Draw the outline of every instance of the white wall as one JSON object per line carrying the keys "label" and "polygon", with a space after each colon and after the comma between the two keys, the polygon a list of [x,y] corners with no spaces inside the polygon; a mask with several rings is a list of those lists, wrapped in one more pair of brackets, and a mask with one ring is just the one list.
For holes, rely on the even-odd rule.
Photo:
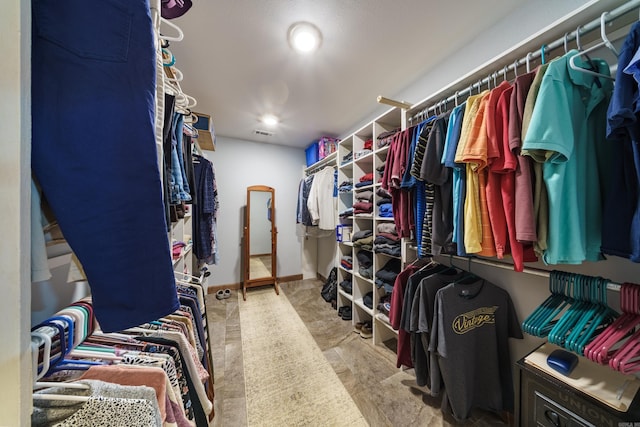
{"label": "white wall", "polygon": [[5,2],[0,15],[0,50],[5,62],[0,77],[0,152],[0,193],[3,208],[0,232],[3,243],[0,247],[0,276],[2,291],[0,302],[0,322],[3,326],[0,333],[0,382],[0,424],[8,426],[29,425],[29,416],[31,408],[30,355],[29,349],[30,337],[29,309],[30,299],[30,178],[30,54],[30,2]]}
{"label": "white wall", "polygon": [[[567,31],[573,31],[580,25],[598,16],[604,11],[611,10],[626,2],[623,0],[534,0],[526,2],[518,9],[475,37],[472,41],[462,48],[455,51],[431,70],[412,82],[408,81],[404,89],[392,94],[381,94],[394,99],[401,100],[414,104],[431,97],[459,79],[486,65],[487,71],[473,80],[485,77],[499,68],[525,56],[528,51],[539,50],[542,42],[532,40],[539,35],[544,39],[559,38]],[[380,105],[363,115],[363,119],[342,136],[349,135],[388,110],[388,106]],[[517,53],[509,56],[509,60],[501,62],[499,67],[495,67],[495,59],[507,51],[519,46]],[[576,15],[563,26],[558,27],[558,21],[570,14]],[[436,102],[447,96],[453,95],[454,89],[437,96]],[[441,40],[432,42],[446,42],[446,33]],[[452,31],[455,31],[455,23],[452,23]]]}
{"label": "white wall", "polygon": [[220,206],[218,213],[218,235],[220,259],[219,265],[208,266],[212,274],[208,281],[208,285],[223,285],[240,283],[242,277],[241,238],[243,230],[243,209],[246,204],[246,187],[253,185],[265,185],[275,188],[276,225],[278,230],[278,243],[277,272],[279,277],[301,274],[301,238],[296,235],[296,208],[298,188],[305,162],[304,150],[295,148],[247,141],[219,136],[216,140],[216,152],[206,152],[206,157],[214,163]]}

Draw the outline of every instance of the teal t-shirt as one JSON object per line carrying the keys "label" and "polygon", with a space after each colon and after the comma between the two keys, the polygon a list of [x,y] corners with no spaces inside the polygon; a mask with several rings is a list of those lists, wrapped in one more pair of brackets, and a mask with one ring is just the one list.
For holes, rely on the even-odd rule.
{"label": "teal t-shirt", "polygon": [[[579,52],[572,50],[562,57],[550,63],[543,79],[533,112],[529,128],[523,143],[522,154],[531,156],[535,161],[543,163],[544,180],[549,195],[549,227],[548,246],[543,258],[546,264],[578,264],[584,261],[595,261],[601,259],[601,219],[602,215],[600,175],[605,172],[607,157],[605,139],[606,111],[613,85],[610,79],[595,76],[571,68],[569,59]],[[576,66],[610,76],[609,65],[602,59],[593,59],[589,62],[583,56],[575,59]]]}

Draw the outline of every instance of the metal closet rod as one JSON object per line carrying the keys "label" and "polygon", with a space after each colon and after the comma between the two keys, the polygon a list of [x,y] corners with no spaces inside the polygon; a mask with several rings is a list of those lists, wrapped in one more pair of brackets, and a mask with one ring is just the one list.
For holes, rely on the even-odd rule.
{"label": "metal closet rod", "polygon": [[[475,263],[503,269],[513,271],[513,265],[496,261],[472,257],[463,257],[451,255],[436,255],[444,258],[448,258],[453,266],[452,260],[457,260]],[[550,277],[550,271],[531,267],[525,267],[522,272],[532,275],[548,278]],[[607,284],[607,290],[620,291],[621,285],[609,280]],[[461,267],[457,267],[460,268],[465,268]]]}
{"label": "metal closet rod", "polygon": [[[470,93],[476,88],[479,90],[482,86],[489,83],[495,78],[501,75],[505,78],[508,72],[515,70],[518,66],[525,65],[530,61],[538,58],[542,56],[542,49],[546,52],[565,45],[565,41],[570,41],[600,27],[601,23],[600,17],[584,25],[580,26],[575,30],[567,33],[562,37],[550,43],[541,45],[541,49],[529,53],[524,57],[509,65],[505,66],[500,70],[495,71],[488,76],[470,85],[450,96],[429,107],[420,109],[419,112],[410,117],[414,119],[431,110],[435,110],[439,107],[455,100],[460,97]],[[608,23],[636,8],[640,7],[640,0],[631,0],[616,8],[609,12],[605,12],[606,16],[605,22]]]}

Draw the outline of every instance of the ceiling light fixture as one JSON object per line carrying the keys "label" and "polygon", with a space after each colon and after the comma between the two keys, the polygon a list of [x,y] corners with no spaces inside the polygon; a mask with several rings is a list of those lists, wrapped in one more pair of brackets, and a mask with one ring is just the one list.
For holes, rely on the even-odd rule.
{"label": "ceiling light fixture", "polygon": [[261,121],[262,123],[268,126],[276,126],[279,122],[278,118],[276,116],[269,114],[264,114],[266,115],[262,116]]}
{"label": "ceiling light fixture", "polygon": [[322,40],[322,36],[320,30],[314,25],[308,22],[296,22],[289,27],[288,34],[288,40],[293,49],[301,53],[309,53],[318,49]]}

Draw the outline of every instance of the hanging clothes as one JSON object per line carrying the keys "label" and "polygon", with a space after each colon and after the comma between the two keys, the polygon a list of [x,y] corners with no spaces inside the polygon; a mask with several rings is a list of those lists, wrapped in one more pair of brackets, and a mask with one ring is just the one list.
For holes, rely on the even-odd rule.
{"label": "hanging clothes", "polygon": [[464,166],[455,162],[455,156],[460,137],[467,101],[464,103],[454,108],[451,114],[447,130],[443,155],[442,162],[446,167],[452,169],[452,197],[453,201],[452,212],[452,220],[453,228],[452,243],[456,245],[456,252],[458,256],[466,256],[466,252],[464,248],[464,225],[462,208],[464,204],[462,203],[466,196],[466,180]]}
{"label": "hanging clothes", "polygon": [[[571,68],[568,61],[579,53],[573,50],[550,64],[544,76],[523,145],[523,151],[537,162],[543,163],[544,181],[547,187],[549,200],[549,226],[548,247],[542,259],[548,264],[568,263],[575,264],[585,261],[596,261],[601,259],[601,217],[602,207],[600,178],[609,172],[610,149],[605,142],[606,111],[612,90],[612,82],[608,79],[598,78]],[[609,74],[608,64],[602,59],[592,59],[588,62],[578,56],[576,63],[581,67],[594,67],[598,73]]]}
{"label": "hanging clothes", "polygon": [[504,410],[512,411],[514,407],[513,383],[508,338],[523,338],[515,310],[509,294],[497,286],[485,280],[472,276],[468,281],[463,279],[457,283],[452,283],[437,291],[435,299],[433,323],[431,331],[429,350],[436,355],[438,363],[432,363],[430,367],[435,371],[432,375],[441,375],[444,385],[445,396],[456,420],[465,420],[474,406],[499,412]]}
{"label": "hanging clothes", "polygon": [[424,179],[420,177],[420,170],[423,163],[427,141],[433,125],[433,116],[415,127],[414,134],[414,151],[412,164],[407,170],[413,177],[413,183],[415,198],[415,233],[418,257],[423,257],[430,253],[431,228],[433,205],[433,184],[424,182]]}
{"label": "hanging clothes", "polygon": [[474,101],[468,114],[465,112],[463,132],[456,154],[456,162],[466,163],[467,190],[464,204],[465,238],[465,248],[467,252],[490,257],[496,255],[486,199],[486,186],[487,146],[486,124],[484,117],[490,97],[490,91],[483,91]]}
{"label": "hanging clothes", "polygon": [[298,195],[296,218],[297,218],[297,223],[307,226],[312,226],[313,224],[309,210],[307,205],[311,189],[312,183],[314,179],[314,175],[309,175],[300,181]]}
{"label": "hanging clothes", "polygon": [[433,188],[433,204],[430,215],[425,216],[423,229],[430,228],[430,244],[426,240],[423,232],[422,243],[423,249],[434,255],[444,253],[455,253],[455,246],[453,246],[453,217],[452,184],[451,169],[444,166],[442,160],[445,153],[446,131],[449,123],[450,113],[445,113],[435,119],[431,128],[425,148],[425,153],[423,161],[419,169],[419,178],[424,181],[427,188]]}
{"label": "hanging clothes", "polygon": [[336,200],[334,193],[336,185],[334,171],[333,167],[326,167],[314,174],[307,202],[307,206],[313,225],[317,225],[320,230],[335,230],[336,222]]}
{"label": "hanging clothes", "polygon": [[[73,0],[63,8],[52,2],[33,2],[32,69],[32,169],[67,241],[83,265],[93,296],[97,318],[104,331],[116,331],[156,319],[178,308],[170,249],[166,231],[160,173],[158,169],[154,127],[156,53],[153,28],[148,1],[140,0],[117,6],[104,2],[93,4]],[[96,28],[111,28],[113,32],[96,31]],[[128,99],[127,108],[122,108],[122,99]]]}
{"label": "hanging clothes", "polygon": [[[544,75],[549,65],[548,63],[538,66],[534,79],[528,92],[522,117],[522,127],[520,140],[513,140],[512,150],[520,150],[519,163],[519,173],[516,174],[515,191],[517,198],[515,202],[516,218],[516,238],[520,241],[533,241],[536,254],[541,258],[547,247],[549,220],[549,212],[547,188],[544,182],[542,164],[531,159],[527,154],[522,152],[522,146],[527,133]],[[533,210],[530,204],[528,194],[532,191],[533,187]],[[530,164],[530,169],[525,165]],[[527,163],[526,158],[530,159]]]}
{"label": "hanging clothes", "polygon": [[[535,221],[524,220],[523,224],[532,224],[521,230],[519,239],[518,232],[518,214],[528,213],[528,218],[533,218],[535,206],[532,193],[533,189],[531,179],[532,173],[531,158],[521,155],[523,121],[530,90],[536,75],[535,71],[518,76],[513,85],[510,100],[505,99],[502,108],[501,116],[508,119],[506,135],[503,130],[504,157],[510,159],[497,165],[496,169],[502,168],[501,170],[508,175],[513,174],[513,178],[503,178],[501,184],[503,200],[503,207],[507,224],[507,232],[512,256],[514,260],[514,271],[521,271],[524,267],[522,262],[534,262],[538,260],[532,243],[538,241]],[[541,186],[538,194],[543,193],[546,200],[546,187]],[[503,110],[508,104],[508,111]],[[546,201],[544,207],[546,209]]]}
{"label": "hanging clothes", "polygon": [[[504,163],[505,155],[503,142],[504,136],[503,129],[508,129],[508,114],[502,114],[505,110],[505,103],[509,101],[512,88],[510,82],[504,81],[498,86],[491,90],[484,119],[487,138],[487,181],[485,190],[487,202],[488,216],[491,226],[492,236],[494,241],[497,259],[502,259],[510,250],[507,241],[507,227],[506,218],[503,208],[501,188],[502,174],[497,173],[503,169],[499,165]],[[506,174],[504,179],[509,180],[512,175]],[[501,109],[497,106],[502,98]]]}
{"label": "hanging clothes", "polygon": [[209,264],[217,264],[219,260],[217,232],[217,214],[219,207],[218,195],[215,174],[212,162],[199,155],[194,155],[193,160],[195,180],[195,193],[196,197],[193,201],[193,249],[197,259]]}
{"label": "hanging clothes", "polygon": [[640,262],[640,154],[638,146],[640,142],[640,124],[638,98],[640,94],[638,72],[638,60],[640,49],[640,23],[634,23],[620,50],[616,79],[607,114],[607,136],[611,141],[614,165],[612,168],[611,185],[606,189],[610,192],[604,201],[602,232],[602,253],[628,258],[635,262]]}
{"label": "hanging clothes", "polygon": [[382,188],[391,193],[393,217],[398,235],[402,237],[410,237],[412,232],[415,228],[412,198],[411,192],[407,189],[401,188],[402,178],[407,167],[408,152],[411,144],[411,130],[407,129],[396,133],[388,151],[381,183]]}

